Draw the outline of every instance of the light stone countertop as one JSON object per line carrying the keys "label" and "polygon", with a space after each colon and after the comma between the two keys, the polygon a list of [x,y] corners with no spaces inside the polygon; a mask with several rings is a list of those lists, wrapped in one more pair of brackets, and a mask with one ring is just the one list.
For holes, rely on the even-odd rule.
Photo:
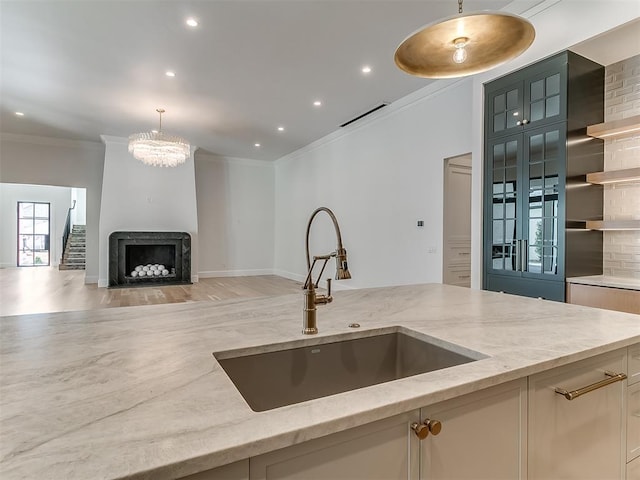
{"label": "light stone countertop", "polygon": [[633,290],[640,290],[640,279],[607,276],[603,275],[595,275],[593,276],[573,277],[565,279],[567,283],[571,283],[597,286]]}
{"label": "light stone countertop", "polygon": [[[318,309],[319,336],[301,336],[302,294],[214,304],[203,302],[5,317],[0,318],[0,477],[4,480],[21,478],[53,479],[176,478],[353,427],[640,342],[640,316],[436,284],[335,292],[333,304]],[[252,412],[212,355],[216,351],[354,333],[346,324],[360,322],[361,331],[399,325],[491,356],[487,359],[259,413]]]}

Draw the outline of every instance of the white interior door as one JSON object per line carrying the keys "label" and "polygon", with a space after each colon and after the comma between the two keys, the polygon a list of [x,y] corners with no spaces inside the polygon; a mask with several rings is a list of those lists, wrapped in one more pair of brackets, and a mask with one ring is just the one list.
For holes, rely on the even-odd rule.
{"label": "white interior door", "polygon": [[472,177],[471,154],[466,154],[461,156],[445,159],[444,176],[443,255],[443,284],[470,287],[471,281],[471,181]]}

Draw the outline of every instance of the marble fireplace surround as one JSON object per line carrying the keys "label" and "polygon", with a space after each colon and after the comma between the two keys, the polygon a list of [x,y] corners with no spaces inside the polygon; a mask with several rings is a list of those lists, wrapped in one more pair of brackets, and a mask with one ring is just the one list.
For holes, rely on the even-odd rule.
{"label": "marble fireplace surround", "polygon": [[[109,237],[109,287],[126,287],[175,284],[191,284],[191,236],[185,232],[153,232],[119,231],[111,233]],[[134,264],[160,263],[164,264],[171,274],[166,276],[140,277],[133,278],[129,273],[135,268]]]}

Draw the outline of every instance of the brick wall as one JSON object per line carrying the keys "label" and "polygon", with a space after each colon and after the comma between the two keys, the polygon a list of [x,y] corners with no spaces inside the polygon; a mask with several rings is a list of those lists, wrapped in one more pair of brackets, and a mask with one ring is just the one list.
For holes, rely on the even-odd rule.
{"label": "brick wall", "polygon": [[[605,70],[605,121],[617,120],[640,114],[640,54],[623,61],[607,66]],[[604,274],[619,277],[627,277],[640,279],[640,231],[604,231],[604,254],[603,262]],[[604,220],[640,220],[640,182],[604,185]],[[604,171],[640,167],[640,135],[635,135],[605,140]]]}

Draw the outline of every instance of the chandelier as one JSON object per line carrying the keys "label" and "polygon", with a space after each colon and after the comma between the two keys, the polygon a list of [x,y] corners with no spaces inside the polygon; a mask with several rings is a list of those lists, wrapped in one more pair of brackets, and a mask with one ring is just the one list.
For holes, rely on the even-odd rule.
{"label": "chandelier", "polygon": [[155,110],[160,114],[159,130],[155,131],[134,134],[129,137],[129,143],[128,150],[134,157],[147,165],[163,167],[174,167],[185,162],[190,155],[190,145],[186,140],[180,137],[166,134],[162,131],[162,115],[166,111],[160,108]]}
{"label": "chandelier", "polygon": [[532,24],[519,16],[503,12],[481,12],[462,15],[462,0],[458,0],[458,14],[422,28],[405,39],[395,52],[395,63],[399,68],[412,75],[427,78],[450,78],[466,76],[488,70],[520,55],[531,45],[535,37],[535,31]]}

